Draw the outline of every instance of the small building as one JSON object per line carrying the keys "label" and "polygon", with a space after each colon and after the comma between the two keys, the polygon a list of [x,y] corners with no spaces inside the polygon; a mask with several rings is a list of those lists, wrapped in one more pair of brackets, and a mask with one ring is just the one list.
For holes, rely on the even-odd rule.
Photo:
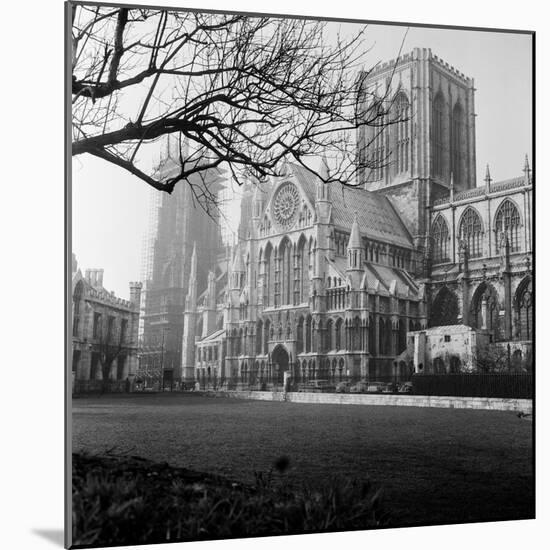
{"label": "small building", "polygon": [[73,392],[104,389],[106,379],[111,381],[110,388],[125,392],[132,387],[137,370],[138,352],[138,334],[140,301],[142,284],[138,282],[130,282],[130,300],[121,299],[103,287],[103,269],[86,269],[84,277],[78,267],[73,253],[72,288],[72,370]]}
{"label": "small building", "polygon": [[408,333],[410,354],[412,358],[415,374],[455,374],[461,372],[471,372],[476,370],[478,354],[490,345],[490,332],[480,330],[464,325],[450,325],[435,327]]}

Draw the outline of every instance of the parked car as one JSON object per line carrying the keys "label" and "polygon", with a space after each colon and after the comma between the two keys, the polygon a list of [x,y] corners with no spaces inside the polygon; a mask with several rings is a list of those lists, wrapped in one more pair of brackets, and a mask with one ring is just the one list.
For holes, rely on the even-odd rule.
{"label": "parked car", "polygon": [[343,381],[336,384],[335,391],[338,393],[350,393],[351,383],[347,381]]}
{"label": "parked car", "polygon": [[349,388],[350,393],[363,393],[367,392],[368,387],[368,383],[364,382],[365,381],[360,381],[353,385]]}
{"label": "parked car", "polygon": [[367,392],[372,393],[380,393],[383,391],[385,384],[382,382],[369,382],[367,388]]}
{"label": "parked car", "polygon": [[388,383],[386,384],[385,384],[382,390],[382,393],[396,393],[398,389],[398,388],[397,384],[393,383]]}
{"label": "parked car", "polygon": [[401,384],[400,385],[398,389],[398,392],[401,393],[412,393],[412,388],[413,390],[412,384],[413,383],[409,381]]}

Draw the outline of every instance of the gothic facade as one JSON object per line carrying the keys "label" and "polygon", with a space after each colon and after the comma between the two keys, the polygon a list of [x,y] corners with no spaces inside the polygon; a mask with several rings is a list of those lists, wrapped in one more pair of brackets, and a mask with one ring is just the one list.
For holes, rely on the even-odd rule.
{"label": "gothic facade", "polygon": [[360,130],[357,137],[359,160],[372,160],[372,169],[361,170],[357,187],[332,188],[301,166],[287,163],[284,177],[264,184],[249,185],[245,191],[239,239],[225,270],[213,266],[204,292],[200,292],[196,261],[186,301],[182,378],[207,384],[224,381],[230,384],[258,385],[282,383],[284,371],[290,371],[294,381],[357,379],[371,380],[406,379],[411,375],[411,362],[406,360],[408,333],[439,326],[467,326],[483,332],[491,342],[512,342],[528,353],[532,336],[532,205],[533,179],[526,159],[523,176],[493,183],[488,172],[483,186],[476,185],[474,82],[425,49],[416,49],[396,60],[381,65],[364,77],[361,95],[364,114],[377,101],[389,124],[383,128]]}

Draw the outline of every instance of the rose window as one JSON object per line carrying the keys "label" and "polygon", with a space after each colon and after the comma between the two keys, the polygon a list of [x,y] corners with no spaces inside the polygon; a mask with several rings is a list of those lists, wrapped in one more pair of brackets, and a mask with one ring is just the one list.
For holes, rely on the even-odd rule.
{"label": "rose window", "polygon": [[295,185],[291,183],[286,183],[281,186],[274,197],[273,206],[273,214],[276,221],[279,226],[284,229],[288,229],[293,225],[299,209],[299,192]]}

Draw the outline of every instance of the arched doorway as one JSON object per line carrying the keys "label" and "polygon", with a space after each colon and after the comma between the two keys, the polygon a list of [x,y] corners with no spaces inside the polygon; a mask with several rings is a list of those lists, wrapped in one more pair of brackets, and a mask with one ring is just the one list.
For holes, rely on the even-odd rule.
{"label": "arched doorway", "polygon": [[273,374],[274,380],[281,384],[284,382],[284,372],[289,369],[289,355],[285,348],[281,345],[277,345],[273,351],[272,356],[272,364]]}

